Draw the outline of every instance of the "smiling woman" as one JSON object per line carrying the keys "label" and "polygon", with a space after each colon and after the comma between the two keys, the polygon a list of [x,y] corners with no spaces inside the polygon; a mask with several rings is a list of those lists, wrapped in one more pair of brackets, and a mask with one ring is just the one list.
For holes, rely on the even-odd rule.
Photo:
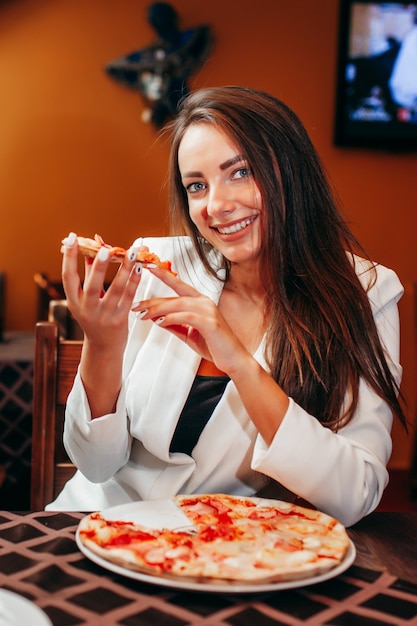
{"label": "smiling woman", "polygon": [[[70,310],[83,328],[85,338],[79,371],[67,404],[64,439],[68,453],[79,470],[49,508],[91,510],[143,499],[164,499],[179,493],[225,493],[250,496],[272,485],[276,495],[291,500],[299,498],[350,525],[377,507],[386,484],[393,414],[405,423],[398,396],[400,383],[398,301],[404,291],[394,272],[371,261],[347,227],[334,203],[320,160],[299,118],[282,102],[263,92],[238,86],[200,90],[187,97],[171,126],[170,186],[172,237],[137,239],[121,261],[120,268],[105,294],[101,295],[109,260],[99,255],[87,267],[82,290],[77,268],[77,237],[64,239],[63,281]],[[170,259],[176,275],[158,267],[136,272],[136,249],[144,244],[161,258]]]}

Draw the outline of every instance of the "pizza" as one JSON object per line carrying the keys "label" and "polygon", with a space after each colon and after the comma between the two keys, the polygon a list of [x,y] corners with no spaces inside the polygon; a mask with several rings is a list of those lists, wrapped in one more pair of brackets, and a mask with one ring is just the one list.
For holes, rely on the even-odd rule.
{"label": "pizza", "polygon": [[92,513],[81,520],[77,533],[81,544],[100,557],[126,569],[158,576],[197,580],[203,582],[273,583],[312,577],[325,573],[343,562],[350,544],[349,538],[343,525],[332,517],[321,512],[278,500],[232,496],[224,494],[175,495],[172,499],[185,515],[188,525],[178,528],[154,528],[121,519],[108,519],[99,512]]}
{"label": "pizza", "polygon": [[[80,237],[82,236],[77,237],[77,241],[79,250],[83,255],[90,258],[94,258],[102,246],[108,248],[110,257],[110,261],[121,263],[126,255],[126,249],[122,247],[114,247],[104,242],[103,238],[99,235],[95,234],[94,238]],[[141,262],[146,267],[150,267],[155,266],[169,271],[174,274],[176,273],[172,271],[172,265],[170,261],[161,261],[157,255],[149,251],[149,247],[143,246],[138,249],[136,259],[137,262]]]}

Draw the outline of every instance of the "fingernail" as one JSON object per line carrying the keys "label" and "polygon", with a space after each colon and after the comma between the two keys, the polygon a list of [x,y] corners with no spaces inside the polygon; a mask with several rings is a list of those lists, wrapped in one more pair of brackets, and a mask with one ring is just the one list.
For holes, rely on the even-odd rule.
{"label": "fingernail", "polygon": [[142,262],[141,264],[140,262],[136,264],[135,271],[137,274],[141,274],[142,270]]}
{"label": "fingernail", "polygon": [[109,257],[109,249],[104,246],[102,246],[99,250],[97,254],[97,258],[98,257],[100,261],[107,261]]}
{"label": "fingernail", "polygon": [[75,245],[77,238],[77,237],[76,233],[72,232],[70,232],[68,236],[64,239],[62,243],[67,247],[71,247]]}
{"label": "fingernail", "polygon": [[140,311],[139,311],[137,315],[138,318],[141,319],[147,314],[147,309],[144,310]]}
{"label": "fingernail", "polygon": [[160,317],[153,322],[158,325],[159,325],[163,323],[165,319],[165,318],[166,317],[162,316]]}
{"label": "fingernail", "polygon": [[133,261],[136,260],[137,254],[137,248],[133,246],[127,251],[127,257],[129,261]]}

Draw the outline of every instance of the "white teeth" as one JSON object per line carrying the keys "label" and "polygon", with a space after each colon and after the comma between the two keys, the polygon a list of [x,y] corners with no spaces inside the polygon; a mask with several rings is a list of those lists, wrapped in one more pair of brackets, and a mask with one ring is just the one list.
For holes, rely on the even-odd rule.
{"label": "white teeth", "polygon": [[218,228],[218,231],[222,234],[232,234],[237,232],[243,229],[249,225],[254,221],[255,217],[254,215],[253,217],[243,220],[242,221],[231,226],[222,228]]}

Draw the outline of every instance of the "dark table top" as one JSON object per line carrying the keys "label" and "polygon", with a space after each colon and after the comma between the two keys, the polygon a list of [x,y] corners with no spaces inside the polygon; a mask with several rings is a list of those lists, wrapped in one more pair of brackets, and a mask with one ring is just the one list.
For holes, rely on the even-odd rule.
{"label": "dark table top", "polygon": [[45,611],[54,626],[95,625],[106,626],[264,626],[306,624],[325,624],[362,626],[417,624],[417,513],[374,513],[348,531],[357,549],[357,557],[353,565],[339,576],[317,584],[292,589],[246,594],[216,594],[172,588],[132,579],[109,571],[92,562],[80,552],[74,540],[74,534],[83,513],[67,513],[35,512],[23,514],[2,511],[0,515],[0,586],[26,597]]}

